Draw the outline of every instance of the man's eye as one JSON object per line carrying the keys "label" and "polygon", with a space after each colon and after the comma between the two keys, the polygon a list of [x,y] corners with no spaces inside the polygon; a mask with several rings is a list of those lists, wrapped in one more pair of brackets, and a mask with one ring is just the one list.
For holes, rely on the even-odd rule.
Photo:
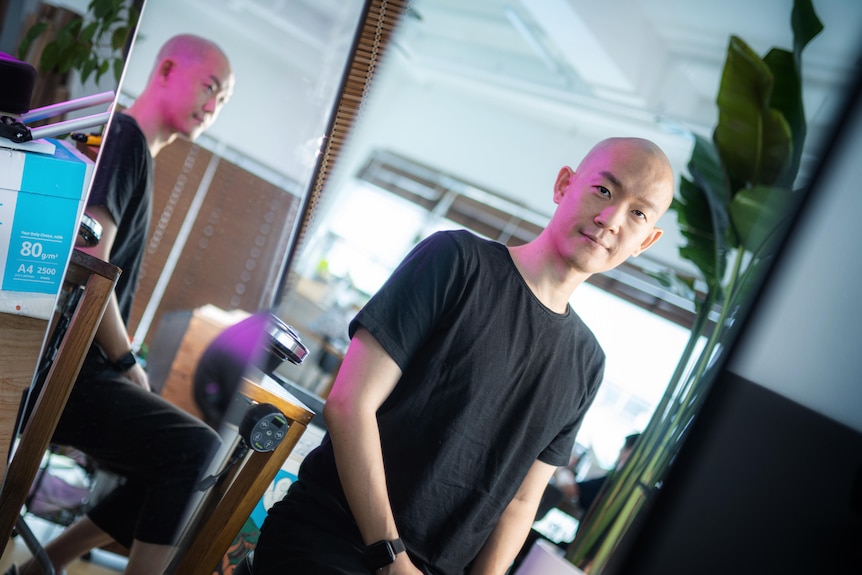
{"label": "man's eye", "polygon": [[641,219],[646,219],[646,214],[643,212],[639,210],[633,210],[633,212],[636,216],[637,217]]}
{"label": "man's eye", "polygon": [[205,91],[208,95],[212,95],[215,91],[215,86],[211,84],[205,84],[204,87]]}
{"label": "man's eye", "polygon": [[597,191],[602,195],[606,196],[610,196],[610,190],[603,186],[596,186]]}

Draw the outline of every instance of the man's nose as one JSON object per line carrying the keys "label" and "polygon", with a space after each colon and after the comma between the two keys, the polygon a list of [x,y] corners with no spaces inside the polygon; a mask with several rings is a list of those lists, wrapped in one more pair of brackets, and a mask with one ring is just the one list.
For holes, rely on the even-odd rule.
{"label": "man's nose", "polygon": [[209,114],[214,115],[218,108],[218,101],[217,97],[213,96],[213,97],[208,98],[204,104],[203,110]]}
{"label": "man's nose", "polygon": [[598,226],[612,233],[616,233],[618,231],[621,224],[622,210],[616,207],[609,206],[602,209],[594,219],[594,223]]}

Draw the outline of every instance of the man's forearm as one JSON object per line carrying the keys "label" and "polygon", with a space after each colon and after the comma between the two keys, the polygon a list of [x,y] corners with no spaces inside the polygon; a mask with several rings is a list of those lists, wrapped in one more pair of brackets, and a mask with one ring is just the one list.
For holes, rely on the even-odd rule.
{"label": "man's forearm", "polygon": [[509,504],[477,557],[472,564],[470,575],[503,575],[511,565],[524,543],[534,520],[537,504],[527,500],[521,500],[516,498]]}
{"label": "man's forearm", "polygon": [[379,429],[377,424],[376,411],[391,391],[400,376],[398,367],[368,332],[361,328],[354,336],[324,408],[324,415],[331,438],[340,480],[352,512],[367,545],[385,539],[395,539],[398,535],[388,496]]}
{"label": "man's forearm", "polygon": [[109,361],[114,361],[126,353],[131,349],[131,345],[127,330],[121,316],[117,302],[116,295],[112,293],[95,336],[96,341],[108,357]]}
{"label": "man's forearm", "polygon": [[534,520],[542,495],[556,468],[537,459],[531,467],[518,491],[503,513],[494,529],[472,565],[470,575],[502,575],[508,569],[522,547]]}
{"label": "man's forearm", "polygon": [[[367,416],[354,412],[339,412],[337,416],[330,415],[332,422],[328,427],[332,441],[339,477],[349,505],[366,545],[385,539],[396,539],[398,535],[389,501],[376,418],[372,413],[370,422]],[[334,406],[327,405],[327,409],[332,413]]]}

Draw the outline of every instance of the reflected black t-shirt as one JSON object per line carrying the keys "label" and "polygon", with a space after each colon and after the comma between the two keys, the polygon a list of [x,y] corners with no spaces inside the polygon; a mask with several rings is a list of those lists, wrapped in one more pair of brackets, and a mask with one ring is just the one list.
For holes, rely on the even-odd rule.
{"label": "reflected black t-shirt", "polygon": [[109,132],[104,141],[87,204],[105,206],[111,214],[117,227],[117,234],[111,250],[109,262],[121,268],[122,272],[115,289],[123,320],[128,321],[135,289],[144,252],[151,215],[153,180],[153,159],[149,151],[145,136],[135,120],[126,114],[116,113],[112,120]]}
{"label": "reflected black t-shirt", "polygon": [[[517,270],[505,245],[480,239],[468,232],[439,232],[418,245],[349,326],[351,337],[360,325],[369,331],[403,370],[402,378],[378,412],[388,489],[399,532],[410,554],[431,573],[461,574],[477,554],[536,459],[552,465],[567,465],[579,423],[594,397],[602,377],[605,356],[591,332],[570,307],[564,315],[549,310],[532,293]],[[346,504],[337,475],[329,437],[305,459],[299,477],[324,488]]]}

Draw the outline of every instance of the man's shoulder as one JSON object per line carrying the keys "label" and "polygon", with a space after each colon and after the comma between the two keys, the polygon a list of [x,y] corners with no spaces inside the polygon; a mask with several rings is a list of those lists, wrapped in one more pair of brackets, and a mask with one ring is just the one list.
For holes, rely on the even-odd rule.
{"label": "man's shoulder", "polygon": [[506,249],[504,245],[498,242],[481,237],[472,232],[467,230],[460,229],[458,230],[449,230],[436,232],[428,238],[439,243],[445,242],[456,248],[463,253],[469,255],[491,253],[503,253]]}
{"label": "man's shoulder", "polygon": [[117,112],[112,119],[109,134],[108,145],[111,145],[111,139],[124,142],[127,145],[132,142],[138,143],[141,147],[146,148],[146,138],[137,121],[131,116],[121,112]]}
{"label": "man's shoulder", "polygon": [[140,131],[137,121],[131,116],[123,112],[116,112],[112,120],[112,125],[120,127],[132,127],[137,130]]}
{"label": "man's shoulder", "polygon": [[579,350],[582,361],[591,361],[603,365],[606,359],[606,355],[598,339],[592,330],[583,320],[578,314],[572,311],[570,315],[570,320],[572,323],[578,350]]}

